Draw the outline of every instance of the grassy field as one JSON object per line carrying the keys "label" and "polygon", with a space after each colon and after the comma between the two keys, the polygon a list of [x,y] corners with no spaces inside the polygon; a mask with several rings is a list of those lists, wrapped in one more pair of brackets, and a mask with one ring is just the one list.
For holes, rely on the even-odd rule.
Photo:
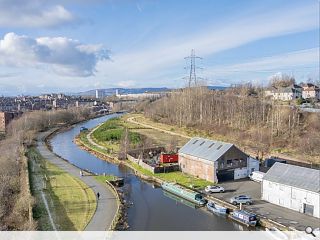
{"label": "grassy field", "polygon": [[133,117],[139,117],[144,116],[141,114],[126,114],[121,117],[122,124],[127,127],[133,132],[135,132],[148,138],[156,145],[166,146],[168,144],[172,142],[174,142],[179,146],[183,146],[188,140],[187,138],[179,136],[174,136],[170,134],[164,132],[160,132],[157,130],[150,128],[146,128],[139,125],[127,121],[128,118]]}
{"label": "grassy field", "polygon": [[171,182],[175,182],[187,187],[199,188],[203,188],[209,185],[211,185],[214,183],[198,178],[194,177],[190,175],[180,172],[160,173],[153,174],[153,173],[143,168],[137,164],[130,161],[126,162],[139,172],[147,176],[154,177],[158,178],[164,181]]}
{"label": "grassy field", "polygon": [[[119,151],[119,144],[125,133],[125,128],[128,127],[122,123],[124,123],[121,119],[117,118],[113,119],[110,119],[104,123],[92,133],[92,137],[95,141],[96,142],[108,149],[110,153]],[[128,133],[131,145],[138,145],[142,140],[141,135],[137,133],[132,131],[129,129]]]}
{"label": "grassy field", "polygon": [[203,130],[193,129],[195,128],[180,127],[162,123],[154,121],[146,117],[142,114],[126,114],[126,119],[133,117],[136,122],[140,123],[147,124],[154,127],[168,131],[179,134],[189,137],[201,137],[206,138],[223,141],[227,141],[228,139],[224,136],[218,135],[212,134],[214,133],[209,133]]}
{"label": "grassy field", "polygon": [[[164,181],[176,182],[182,185],[189,187],[192,185],[195,187],[204,187],[208,185],[212,185],[213,183],[202,179],[196,178],[190,175],[180,172],[164,173],[154,174],[135,163],[130,161],[126,161],[126,164],[137,171],[146,176],[152,177],[156,177]],[[80,134],[79,140],[84,143],[90,148],[95,151],[105,154],[110,155],[106,150],[99,148],[96,147],[89,143],[86,137],[86,134],[82,133],[84,134]],[[104,183],[106,179],[113,177],[111,176],[97,176],[96,179]]]}
{"label": "grassy field", "polygon": [[[38,223],[39,230],[53,230],[49,223],[48,215],[41,197],[41,190],[45,194],[53,219],[58,230],[83,230],[94,214],[96,207],[96,200],[94,192],[86,185],[81,181],[65,172],[56,166],[43,159],[33,147],[28,153],[31,169],[31,184],[32,192],[36,199],[36,205],[34,209],[34,216]],[[43,186],[46,188],[42,190]],[[48,179],[43,181],[42,179]]]}

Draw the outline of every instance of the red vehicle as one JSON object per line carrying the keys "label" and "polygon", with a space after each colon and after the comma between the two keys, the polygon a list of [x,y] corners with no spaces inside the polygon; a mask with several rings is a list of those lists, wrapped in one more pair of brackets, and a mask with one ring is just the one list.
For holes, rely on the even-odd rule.
{"label": "red vehicle", "polygon": [[177,163],[178,161],[178,154],[161,154],[160,157],[160,163]]}

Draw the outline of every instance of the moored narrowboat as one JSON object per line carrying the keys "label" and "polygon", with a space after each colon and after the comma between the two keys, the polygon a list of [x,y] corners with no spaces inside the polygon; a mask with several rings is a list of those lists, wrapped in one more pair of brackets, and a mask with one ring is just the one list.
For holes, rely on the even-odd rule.
{"label": "moored narrowboat", "polygon": [[226,214],[227,212],[227,208],[224,207],[219,205],[216,203],[212,201],[209,201],[206,206],[207,206],[207,209],[211,212],[221,214]]}
{"label": "moored narrowboat", "polygon": [[171,193],[167,191],[163,191],[164,196],[165,196],[171,199],[184,205],[194,209],[199,208],[199,205],[190,201],[187,200],[183,198]]}
{"label": "moored narrowboat", "polygon": [[256,226],[258,221],[256,215],[252,213],[242,210],[234,210],[230,216],[230,218],[231,218],[237,221],[246,225],[247,226]]}
{"label": "moored narrowboat", "polygon": [[189,189],[187,189],[177,184],[165,182],[161,184],[161,185],[163,189],[169,192],[185,199],[189,201],[197,204],[201,206],[205,205],[207,201],[205,200],[201,194],[196,192]]}

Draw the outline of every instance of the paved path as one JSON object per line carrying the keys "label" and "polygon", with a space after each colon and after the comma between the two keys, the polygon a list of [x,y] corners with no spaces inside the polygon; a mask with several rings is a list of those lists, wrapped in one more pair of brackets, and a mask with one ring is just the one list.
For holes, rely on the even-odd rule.
{"label": "paved path", "polygon": [[116,213],[117,209],[117,202],[115,197],[112,191],[102,184],[98,182],[91,176],[86,176],[80,177],[80,169],[70,164],[66,161],[58,157],[49,150],[44,142],[44,138],[50,134],[50,132],[45,132],[38,135],[38,143],[37,148],[40,153],[44,158],[57,166],[65,171],[81,180],[91,188],[92,188],[95,193],[100,192],[100,198],[97,202],[97,208],[91,220],[85,229],[87,231],[103,231],[108,230]]}
{"label": "paved path", "polygon": [[193,138],[184,134],[174,132],[170,131],[160,128],[156,127],[152,125],[147,124],[139,122],[135,120],[135,117],[131,117],[127,119],[128,122],[136,124],[142,126],[146,128],[149,128],[157,130],[161,132],[167,133],[168,134],[182,137],[188,139],[189,139]]}

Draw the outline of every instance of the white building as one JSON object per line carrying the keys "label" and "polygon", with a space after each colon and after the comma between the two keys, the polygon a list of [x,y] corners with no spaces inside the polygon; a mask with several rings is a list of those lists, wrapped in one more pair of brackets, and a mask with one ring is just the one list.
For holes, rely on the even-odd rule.
{"label": "white building", "polygon": [[320,218],[320,170],[301,167],[277,162],[270,169],[263,178],[262,183],[262,199],[274,204],[284,207],[319,218]]}
{"label": "white building", "polygon": [[299,86],[294,84],[290,86],[283,88],[278,88],[272,87],[266,90],[265,91],[265,96],[271,96],[273,100],[289,101],[297,99],[302,97],[302,88]]}
{"label": "white building", "polygon": [[95,92],[95,97],[98,99],[104,98],[105,96],[105,91],[101,89],[96,89]]}
{"label": "white building", "polygon": [[313,99],[320,100],[320,88],[317,86],[313,84],[308,83],[302,86],[303,91],[302,89],[302,98],[307,99],[311,99],[309,98]]}

